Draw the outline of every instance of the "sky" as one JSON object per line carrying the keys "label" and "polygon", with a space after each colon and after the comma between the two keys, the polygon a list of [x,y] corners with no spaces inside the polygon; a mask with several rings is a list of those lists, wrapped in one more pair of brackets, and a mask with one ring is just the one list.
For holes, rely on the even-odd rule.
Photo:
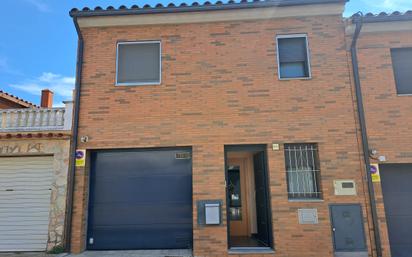
{"label": "sky", "polygon": [[[124,0],[11,0],[1,0],[0,17],[0,89],[39,105],[41,90],[47,88],[54,92],[54,106],[63,106],[62,101],[71,100],[75,79],[75,65],[76,59],[77,37],[72,19],[68,15],[69,10],[75,7],[79,9],[86,6],[91,7],[100,6],[104,8],[111,5],[117,8],[121,5],[125,5],[129,7],[134,4],[141,6],[147,3],[153,5],[158,3],[167,4],[172,1],[178,5],[182,0],[142,0],[136,1]],[[346,5],[344,16],[349,16],[359,11],[378,13],[383,11],[387,12],[412,10],[412,0],[351,0]],[[194,0],[186,0],[187,4]]]}

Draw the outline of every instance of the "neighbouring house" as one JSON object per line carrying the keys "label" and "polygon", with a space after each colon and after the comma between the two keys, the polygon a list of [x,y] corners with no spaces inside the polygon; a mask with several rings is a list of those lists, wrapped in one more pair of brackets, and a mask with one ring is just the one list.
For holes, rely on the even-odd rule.
{"label": "neighbouring house", "polygon": [[7,93],[1,90],[0,91],[0,110],[2,109],[21,108],[36,108],[37,106],[35,104],[31,103],[13,95]]}
{"label": "neighbouring house", "polygon": [[[396,12],[390,14],[382,13],[378,15],[368,14],[362,18],[354,16],[358,19],[362,19],[363,25],[361,29],[357,45],[360,80],[363,96],[367,134],[371,151],[371,163],[378,165],[380,172],[380,179],[374,183],[376,197],[383,256],[411,256],[412,250],[412,188],[410,184],[412,180],[412,46],[412,11],[402,13]],[[347,29],[347,34],[353,34],[353,24],[348,24]]]}
{"label": "neighbouring house", "polygon": [[53,92],[43,89],[40,107],[6,93],[0,91],[0,102],[2,103],[0,111],[0,229],[0,252],[43,251],[51,250],[55,247],[63,244],[64,227],[66,210],[66,197],[71,134],[72,112],[72,101],[65,102],[65,107],[52,107]]}
{"label": "neighbouring house", "polygon": [[[86,151],[86,161],[73,169],[74,192],[70,231],[70,250],[75,253],[90,250],[164,249],[190,249],[195,256],[277,256],[281,257],[372,256],[376,250],[373,216],[366,180],[370,178],[364,162],[350,57],[345,29],[348,23],[342,17],[346,0],[263,1],[215,3],[143,6],[74,9],[70,12],[79,36],[76,109],[74,143],[77,149]],[[387,117],[399,115],[386,109]],[[390,64],[375,64],[390,69]],[[399,41],[388,37],[388,42]],[[380,72],[375,68],[370,74]]]}

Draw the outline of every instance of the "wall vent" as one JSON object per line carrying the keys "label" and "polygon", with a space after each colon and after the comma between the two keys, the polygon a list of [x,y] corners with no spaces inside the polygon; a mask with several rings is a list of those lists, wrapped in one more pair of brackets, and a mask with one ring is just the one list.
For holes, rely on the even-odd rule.
{"label": "wall vent", "polygon": [[318,216],[317,209],[298,209],[299,224],[318,224]]}

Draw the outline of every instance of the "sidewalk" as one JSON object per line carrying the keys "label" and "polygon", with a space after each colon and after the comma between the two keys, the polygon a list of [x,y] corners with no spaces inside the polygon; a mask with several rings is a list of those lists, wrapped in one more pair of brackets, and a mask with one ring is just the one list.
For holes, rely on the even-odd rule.
{"label": "sidewalk", "polygon": [[48,254],[40,252],[32,253],[33,252],[9,253],[0,253],[0,257],[192,257],[192,250],[138,250],[136,251],[86,251],[80,254],[71,254],[65,253],[54,255],[56,254]]}
{"label": "sidewalk", "polygon": [[82,253],[77,255],[73,254],[67,256],[74,257],[129,257],[192,257],[192,251],[190,250],[140,250],[136,251],[86,251]]}
{"label": "sidewalk", "polygon": [[0,257],[61,257],[68,256],[68,254],[67,253],[59,254],[47,254],[43,252],[17,252],[13,253],[0,253]]}

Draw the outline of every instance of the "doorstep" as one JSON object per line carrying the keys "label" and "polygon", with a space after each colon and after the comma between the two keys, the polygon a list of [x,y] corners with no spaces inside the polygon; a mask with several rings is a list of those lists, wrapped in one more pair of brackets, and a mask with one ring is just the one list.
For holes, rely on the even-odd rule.
{"label": "doorstep", "polygon": [[119,250],[113,251],[86,251],[82,253],[78,254],[70,254],[66,257],[124,257],[192,257],[192,250],[188,249],[175,249],[171,250],[139,250],[123,251]]}
{"label": "doorstep", "polygon": [[273,249],[269,247],[231,247],[228,251],[228,253],[229,255],[234,254],[238,255],[245,254],[273,254],[275,253]]}
{"label": "doorstep", "polygon": [[366,251],[354,251],[352,252],[335,252],[334,256],[337,257],[368,257],[368,252]]}

